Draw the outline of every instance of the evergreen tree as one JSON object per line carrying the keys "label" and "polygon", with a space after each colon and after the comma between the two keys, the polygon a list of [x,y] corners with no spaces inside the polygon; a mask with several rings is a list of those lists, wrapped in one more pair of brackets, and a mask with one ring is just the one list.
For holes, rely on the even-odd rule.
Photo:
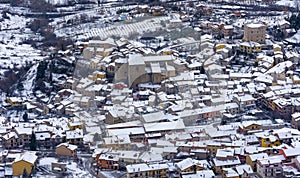
{"label": "evergreen tree", "polygon": [[37,147],[37,145],[36,136],[34,131],[32,131],[30,143],[30,150],[32,151],[36,151]]}
{"label": "evergreen tree", "polygon": [[45,71],[47,68],[47,62],[43,61],[41,61],[38,66],[37,71],[36,80],[40,79],[44,79],[45,75]]}
{"label": "evergreen tree", "polygon": [[36,174],[36,170],[35,167],[32,167],[31,171],[31,175],[35,175]]}
{"label": "evergreen tree", "polygon": [[24,89],[24,85],[20,82],[19,83],[18,81],[17,86],[18,91],[20,91]]}
{"label": "evergreen tree", "polygon": [[93,139],[94,142],[99,141],[100,141],[100,135],[97,133],[95,133]]}
{"label": "evergreen tree", "polygon": [[63,143],[67,141],[66,138],[66,136],[64,136],[63,135],[62,140]]}
{"label": "evergreen tree", "polygon": [[23,178],[28,178],[29,176],[27,171],[24,167],[23,174]]}
{"label": "evergreen tree", "polygon": [[49,77],[49,81],[52,85],[53,81],[53,78],[52,71],[50,71]]}
{"label": "evergreen tree", "polygon": [[28,113],[26,111],[23,115],[23,119],[25,123],[26,122],[28,121]]}

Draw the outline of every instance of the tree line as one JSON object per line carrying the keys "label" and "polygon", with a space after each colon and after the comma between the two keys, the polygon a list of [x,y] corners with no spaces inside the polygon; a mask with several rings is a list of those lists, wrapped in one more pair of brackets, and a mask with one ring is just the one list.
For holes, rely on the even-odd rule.
{"label": "tree line", "polygon": [[300,27],[300,15],[298,12],[297,14],[293,14],[289,17],[286,19],[289,23],[290,21],[290,26],[291,28],[295,28],[297,31]]}

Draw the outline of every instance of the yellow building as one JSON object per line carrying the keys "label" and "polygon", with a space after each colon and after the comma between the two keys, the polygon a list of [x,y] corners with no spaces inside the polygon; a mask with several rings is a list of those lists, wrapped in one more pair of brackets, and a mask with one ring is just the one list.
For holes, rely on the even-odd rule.
{"label": "yellow building", "polygon": [[13,174],[13,176],[18,176],[23,175],[23,174],[25,171],[26,169],[26,171],[29,176],[36,165],[36,161],[38,157],[38,156],[35,155],[35,153],[29,152],[25,152],[25,153],[16,158],[12,164]]}
{"label": "yellow building", "polygon": [[281,52],[282,50],[281,51],[281,46],[277,44],[274,44],[273,47],[273,51],[275,52],[278,51],[276,52]]}
{"label": "yellow building", "polygon": [[68,122],[68,126],[70,130],[82,129],[83,127],[83,123],[81,122]]}
{"label": "yellow building", "polygon": [[262,48],[260,44],[259,43],[250,41],[251,42],[246,42],[240,43],[240,50],[247,53],[257,52],[261,52],[262,50]]}
{"label": "yellow building", "polygon": [[152,7],[150,10],[150,11],[153,16],[158,16],[166,14],[165,13],[165,11],[163,7],[161,6],[154,6],[156,7]]}
{"label": "yellow building", "polygon": [[106,73],[104,72],[95,72],[95,74],[94,72],[95,78],[99,79],[98,78],[104,79],[102,78],[106,78]]}
{"label": "yellow building", "polygon": [[280,145],[280,141],[279,140],[276,136],[272,135],[268,135],[270,136],[265,136],[261,138],[261,146],[264,147],[269,147],[278,146]]}
{"label": "yellow building", "polygon": [[162,55],[172,55],[173,53],[173,51],[169,48],[167,49],[163,49],[162,51]]}
{"label": "yellow building", "polygon": [[215,48],[217,50],[215,51],[222,49],[226,47],[226,45],[224,44],[217,44]]}
{"label": "yellow building", "polygon": [[259,43],[265,43],[266,33],[266,25],[262,24],[246,24],[244,27],[244,36],[243,40],[249,42],[251,41]]}
{"label": "yellow building", "polygon": [[11,105],[15,107],[18,106],[22,105],[23,101],[23,99],[19,97],[9,97],[7,100],[7,102],[11,104]]}

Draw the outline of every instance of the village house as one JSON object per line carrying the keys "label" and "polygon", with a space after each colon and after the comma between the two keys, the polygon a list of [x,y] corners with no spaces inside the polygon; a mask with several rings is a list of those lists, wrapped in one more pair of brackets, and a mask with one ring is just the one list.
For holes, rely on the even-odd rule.
{"label": "village house", "polygon": [[251,132],[258,131],[262,131],[262,129],[261,124],[254,121],[242,121],[244,122],[240,122],[242,123],[240,124],[238,129],[240,133],[247,134],[248,134],[248,131],[251,135]]}
{"label": "village house", "polygon": [[20,155],[20,156],[16,158],[12,164],[13,174],[13,176],[20,176],[24,174],[24,172],[27,172],[27,175],[30,175],[35,167],[36,167],[36,163],[38,156],[34,155],[36,154],[32,152],[26,152]]}
{"label": "village house", "polygon": [[300,155],[300,149],[298,148],[289,148],[285,149],[282,149],[283,155],[285,159],[286,162],[290,162],[298,156]]}
{"label": "village house", "polygon": [[8,149],[10,148],[14,148],[19,147],[20,143],[20,142],[19,138],[16,132],[10,132],[8,133],[1,137],[3,138],[1,140],[3,147]]}
{"label": "village house", "polygon": [[38,148],[42,149],[44,148],[48,149],[50,148],[54,146],[52,145],[50,139],[51,141],[51,135],[50,131],[37,131],[39,132],[35,132],[37,144]]}
{"label": "village house", "polygon": [[106,116],[105,123],[110,124],[115,124],[124,122],[126,119],[126,112],[121,108],[113,108],[115,109],[111,109],[107,112]]}
{"label": "village house", "polygon": [[175,164],[176,167],[181,176],[184,175],[190,174],[194,174],[198,171],[204,170],[208,168],[209,165],[207,161],[205,160],[196,160],[189,158],[187,158]]}
{"label": "village house", "polygon": [[115,170],[119,170],[120,169],[119,162],[119,156],[114,154],[106,153],[105,154],[101,154],[98,158],[97,162],[97,166],[101,169]]}
{"label": "village house", "polygon": [[111,137],[106,137],[102,140],[104,140],[103,146],[108,148],[112,148],[114,150],[130,150],[131,148],[131,141],[129,135],[115,135]]}
{"label": "village house", "polygon": [[179,120],[170,122],[166,122],[152,123],[145,123],[144,126],[145,132],[146,134],[150,134],[159,133],[163,135],[168,133],[175,132],[181,132],[185,129],[185,125],[183,121],[180,118]]}
{"label": "village house", "polygon": [[139,158],[141,153],[140,151],[128,151],[122,150],[118,150],[116,151],[119,156],[119,162],[120,166],[121,166],[125,167],[126,165],[139,163],[140,162]]}
{"label": "village house", "polygon": [[233,35],[234,27],[231,25],[223,25],[222,30],[222,31],[225,37],[226,36],[232,36]]}
{"label": "village house", "polygon": [[156,177],[167,178],[167,173],[169,166],[166,164],[150,164],[141,163],[141,164],[126,165],[127,178],[136,177],[140,178],[149,177]]}
{"label": "village house", "polygon": [[58,145],[57,144],[55,151],[57,155],[62,156],[76,157],[77,151],[77,147],[78,146],[67,143],[62,143]]}
{"label": "village house", "polygon": [[193,174],[182,175],[182,178],[197,178],[202,177],[211,178],[215,177],[215,173],[211,170],[204,170],[200,171],[197,171],[197,173]]}
{"label": "village house", "polygon": [[258,53],[262,51],[262,47],[261,44],[260,44],[256,42],[251,41],[249,42],[244,42],[240,43],[240,49],[242,52],[251,53],[256,52]]}
{"label": "village house", "polygon": [[261,142],[261,146],[264,147],[268,147],[279,146],[281,144],[277,136],[276,136],[272,133],[265,132],[261,132],[259,133],[255,133],[255,135],[259,138]]}
{"label": "village house", "polygon": [[241,165],[237,166],[234,168],[239,175],[240,178],[249,178],[255,176],[255,173],[252,169],[250,165],[244,164],[245,165]]}
{"label": "village house", "polygon": [[83,130],[81,129],[77,129],[73,130],[70,130],[66,131],[66,140],[70,143],[78,146],[82,146],[83,144]]}
{"label": "village house", "polygon": [[231,168],[241,164],[241,163],[238,157],[234,155],[234,149],[226,148],[224,149],[218,149],[216,155],[216,156],[213,160],[213,164],[215,168],[218,173],[222,173],[223,168]]}
{"label": "village house", "polygon": [[[258,153],[256,154],[250,154],[246,156],[246,162],[249,166],[250,165],[254,172],[255,171],[256,173],[257,169],[257,161],[263,159],[268,158],[268,154],[266,153]],[[258,152],[258,149],[257,150]]]}
{"label": "village house", "polygon": [[297,129],[300,129],[300,113],[298,112],[294,113],[292,115],[292,126]]}
{"label": "village house", "polygon": [[88,40],[90,41],[85,44],[85,47],[83,51],[83,57],[86,59],[91,59],[91,58],[96,56],[96,55],[104,57],[104,56],[108,56],[113,50],[116,46],[116,45],[113,39],[111,38],[108,39],[103,41],[101,40]]}
{"label": "village house", "polygon": [[270,157],[266,158],[263,159],[259,160],[258,159],[257,166],[257,173],[260,177],[264,178],[275,177],[281,177],[282,175],[282,160],[278,158],[275,158]]}

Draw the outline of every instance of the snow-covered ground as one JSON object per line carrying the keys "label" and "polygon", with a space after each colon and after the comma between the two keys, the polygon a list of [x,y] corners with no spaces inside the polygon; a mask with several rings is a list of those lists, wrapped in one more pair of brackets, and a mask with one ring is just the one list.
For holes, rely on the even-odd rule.
{"label": "snow-covered ground", "polygon": [[[66,163],[67,173],[69,173],[71,174],[71,177],[83,178],[90,178],[94,177],[87,171],[89,170],[83,170],[83,168],[78,165],[74,160],[65,160],[67,161],[62,161]],[[57,158],[53,157],[43,157],[45,158],[41,158],[38,163],[38,167],[42,167],[46,169],[44,169],[47,173],[49,170],[49,175],[46,175],[50,177],[51,177],[50,173],[52,173],[51,170],[51,163],[53,162],[57,162],[58,160]],[[69,177],[70,177],[70,176],[66,176]],[[44,174],[43,176],[45,176]]]}
{"label": "snow-covered ground", "polygon": [[78,164],[74,162],[71,162],[71,164],[69,164],[66,166],[69,172],[73,174],[72,175],[75,177],[82,178],[90,178],[94,177],[87,171],[89,170],[84,170],[78,166]]}
{"label": "snow-covered ground", "polygon": [[57,158],[51,157],[44,157],[46,158],[41,158],[39,161],[38,165],[41,166],[43,166],[49,168],[50,171],[51,167],[51,163],[53,162],[57,162]]}
{"label": "snow-covered ground", "polygon": [[268,24],[268,26],[280,25],[279,24],[280,22],[286,19],[284,18],[287,17],[287,14],[283,15],[277,16],[270,17],[272,16],[268,17],[258,17],[251,19],[246,19],[242,18],[240,19],[236,19],[235,23],[234,21],[234,26],[241,28],[242,28],[243,25],[249,23],[260,23],[264,22]]}
{"label": "snow-covered ground", "polygon": [[33,92],[34,83],[37,71],[38,64],[35,64],[35,65],[31,67],[29,71],[27,73],[25,79],[22,83],[24,87],[24,91],[23,89],[21,96],[28,96],[32,94]]}
{"label": "snow-covered ground", "polygon": [[279,5],[291,7],[296,7],[298,3],[300,6],[300,1],[298,0],[281,0],[275,3],[278,5]]}
{"label": "snow-covered ground", "polygon": [[[70,3],[70,0],[44,0],[47,2],[53,5],[67,5],[69,1]],[[97,2],[97,0],[90,0],[90,2],[98,3]]]}
{"label": "snow-covered ground", "polygon": [[[20,15],[13,15],[8,12],[9,7],[2,4],[0,7],[0,66],[0,78],[4,70],[15,68],[20,68],[29,64],[34,64],[43,59],[42,54],[41,56],[41,51],[34,48],[29,44],[25,44],[24,42],[30,39],[35,39],[39,37],[33,33],[28,27],[27,29],[27,24],[29,24],[31,20]],[[2,13],[4,11],[7,13]]]}
{"label": "snow-covered ground", "polygon": [[293,36],[287,39],[285,40],[290,43],[299,44],[300,42],[300,30],[298,30],[296,34]]}

